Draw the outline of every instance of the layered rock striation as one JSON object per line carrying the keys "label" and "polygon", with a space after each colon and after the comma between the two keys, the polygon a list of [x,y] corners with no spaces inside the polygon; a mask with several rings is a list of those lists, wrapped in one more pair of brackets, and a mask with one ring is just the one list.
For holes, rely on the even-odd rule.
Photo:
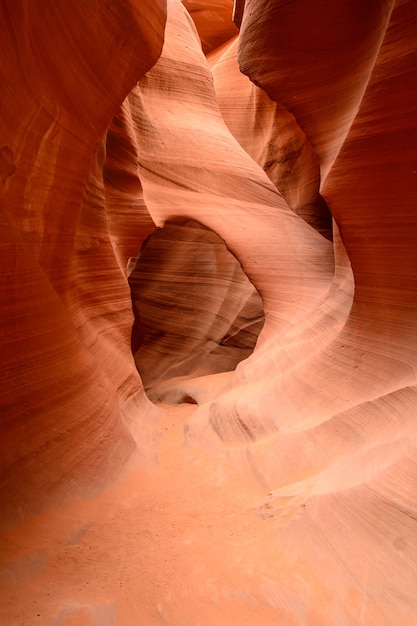
{"label": "layered rock striation", "polygon": [[2,521],[11,520],[43,507],[49,500],[105,485],[118,465],[127,459],[135,444],[126,422],[130,411],[140,411],[141,397],[139,378],[132,363],[129,342],[132,319],[129,288],[115,253],[109,226],[103,177],[106,130],[126,95],[140,76],[147,72],[159,56],[163,42],[166,8],[163,2],[128,3],[102,6],[95,2],[84,8],[73,3],[30,3],[22,1],[1,3],[2,40],[1,81],[3,86],[0,144],[2,157],[1,360],[2,453],[0,462]]}
{"label": "layered rock striation", "polygon": [[[416,300],[416,144],[417,14],[412,0],[319,2],[237,1],[234,14],[240,33],[226,16],[231,2],[152,2],[46,6],[21,0],[2,4],[2,101],[0,163],[2,216],[1,321],[2,509],[7,541],[8,586],[7,623],[31,623],[35,620],[23,595],[43,597],[48,606],[43,624],[91,623],[138,624],[138,614],[148,624],[232,624],[246,616],[249,624],[408,626],[415,621],[417,485]],[[31,558],[23,576],[20,563],[31,554],[27,537],[42,538],[42,527],[56,528],[70,508],[84,510],[74,497],[92,497],[117,477],[132,455],[141,460],[140,471],[124,490],[99,498],[71,535],[44,539],[43,576],[35,585]],[[74,565],[66,556],[69,545],[93,546],[95,556],[118,572],[102,578],[104,592],[84,586],[79,596],[64,586],[67,574],[75,585],[92,566],[87,555]],[[53,573],[58,577],[52,605],[45,592]],[[114,577],[124,580],[130,593],[119,591]],[[40,526],[33,513],[50,510]],[[117,569],[128,555],[129,571]],[[118,559],[103,547],[104,536]]]}

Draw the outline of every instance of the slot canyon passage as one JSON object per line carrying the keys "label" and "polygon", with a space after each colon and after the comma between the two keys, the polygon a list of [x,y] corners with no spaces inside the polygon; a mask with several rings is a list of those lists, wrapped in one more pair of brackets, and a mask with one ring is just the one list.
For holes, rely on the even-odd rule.
{"label": "slot canyon passage", "polygon": [[409,626],[417,623],[417,10],[416,0],[291,0],[129,0],[1,0],[0,111],[1,292],[0,483],[1,525],[0,622],[1,626]]}

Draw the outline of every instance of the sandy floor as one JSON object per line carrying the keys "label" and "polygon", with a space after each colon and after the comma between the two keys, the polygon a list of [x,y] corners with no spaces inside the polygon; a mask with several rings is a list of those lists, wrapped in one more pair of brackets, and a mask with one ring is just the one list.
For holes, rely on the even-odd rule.
{"label": "sandy floor", "polygon": [[162,433],[159,466],[145,471],[135,471],[116,488],[95,501],[77,502],[56,513],[39,517],[6,541],[6,561],[0,616],[1,626],[111,626],[151,626],[163,624],[174,626],[263,626],[295,623],[275,601],[282,563],[279,545],[271,543],[275,517],[261,502],[266,496],[252,487],[242,487],[241,479],[226,474],[218,459],[205,458],[199,451],[183,447],[183,421],[197,408],[190,404],[167,408],[160,426]]}

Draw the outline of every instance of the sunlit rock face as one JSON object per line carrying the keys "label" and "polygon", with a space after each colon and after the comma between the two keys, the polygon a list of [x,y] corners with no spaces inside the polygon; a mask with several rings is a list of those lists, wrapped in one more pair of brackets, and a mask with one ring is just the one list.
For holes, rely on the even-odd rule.
{"label": "sunlit rock face", "polygon": [[206,0],[181,0],[184,6],[190,14],[197,29],[201,42],[203,52],[207,54],[219,48],[238,33],[238,29],[231,19],[233,6],[233,0],[212,0],[209,2]]}
{"label": "sunlit rock face", "polygon": [[[413,0],[321,1],[237,0],[234,12],[240,35],[231,22],[232,2],[177,2],[159,2],[45,5],[21,0],[2,3],[0,178],[2,182],[1,478],[4,537],[1,620],[6,624],[57,626],[108,624],[115,625],[232,626],[236,624],[310,626],[408,626],[416,622],[417,554],[417,393],[416,154],[417,14]],[[233,334],[247,357],[239,361],[223,350]],[[264,321],[259,337],[245,330],[248,317],[259,321],[259,293]],[[198,298],[181,300],[185,275],[198,285]],[[204,265],[220,253],[222,260],[214,279],[209,279]],[[133,457],[137,463],[117,486],[109,487]],[[191,264],[186,245],[202,260]],[[239,265],[228,265],[227,249]],[[218,347],[206,349],[213,336]],[[171,343],[181,325],[181,339]]]}
{"label": "sunlit rock face", "polygon": [[248,79],[240,70],[237,57],[239,41],[235,37],[222,51],[219,58],[215,52],[208,57],[212,67],[217,100],[224,119],[230,131],[240,144],[263,169],[285,199],[291,209],[327,238],[332,239],[332,221],[331,214],[320,192],[320,167],[317,155],[293,113],[280,104],[270,99],[267,94]]}

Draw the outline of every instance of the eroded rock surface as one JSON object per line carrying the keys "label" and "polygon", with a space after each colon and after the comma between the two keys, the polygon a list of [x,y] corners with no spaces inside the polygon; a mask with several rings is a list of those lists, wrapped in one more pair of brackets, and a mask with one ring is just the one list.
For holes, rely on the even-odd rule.
{"label": "eroded rock surface", "polygon": [[[3,536],[1,621],[9,626],[89,624],[200,626],[251,624],[409,626],[416,621],[417,552],[416,233],[417,220],[416,149],[417,15],[413,0],[376,0],[370,3],[247,0],[235,3],[240,35],[225,16],[226,3],[168,1],[167,21],[163,2],[45,5],[21,1],[2,3],[2,102],[0,164],[2,216],[1,323],[1,475]],[[143,381],[137,373],[130,343],[134,318],[125,266],[155,229],[159,235],[142,267],[129,264],[138,283],[139,308],[157,263],[199,284],[196,323],[176,346],[191,372],[173,371],[168,338],[141,355],[147,330],[137,313],[134,350]],[[261,297],[265,320],[253,353],[237,364],[227,356],[221,369],[191,339],[203,346],[213,325],[221,344],[224,325],[243,332],[247,290],[223,261],[214,283],[178,249],[184,242],[168,226],[179,219],[220,237],[209,245],[230,250]],[[171,274],[165,284],[171,317],[192,326],[193,299],[178,303],[182,290]],[[150,403],[142,384],[164,388],[164,401],[189,400],[180,406]],[[173,327],[156,298],[148,320]],[[203,248],[196,228],[191,246],[198,256]],[[233,307],[223,297],[232,292]]]}
{"label": "eroded rock surface", "polygon": [[[163,2],[126,3],[102,6],[93,3],[83,7],[74,2],[36,3],[22,1],[1,3],[0,14],[2,33],[1,78],[3,92],[0,125],[2,151],[1,224],[1,380],[2,450],[0,457],[0,479],[2,522],[14,521],[72,494],[94,493],[107,482],[136,447],[127,423],[146,401],[131,356],[129,342],[132,318],[128,285],[115,254],[109,224],[103,179],[104,135],[127,93],[158,59],[163,42],[166,8]],[[130,207],[137,202],[132,193]]]}

